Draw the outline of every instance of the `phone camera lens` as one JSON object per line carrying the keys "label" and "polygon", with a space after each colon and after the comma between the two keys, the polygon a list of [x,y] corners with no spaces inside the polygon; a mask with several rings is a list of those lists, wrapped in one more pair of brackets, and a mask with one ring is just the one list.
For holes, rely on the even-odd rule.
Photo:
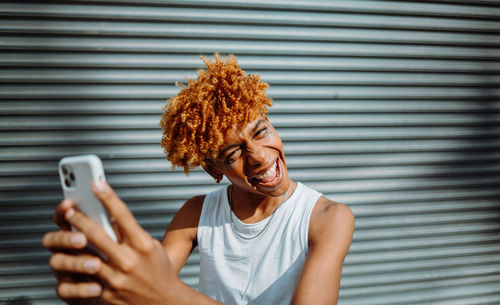
{"label": "phone camera lens", "polygon": [[69,176],[71,180],[71,181],[75,181],[75,178],[74,173],[70,173]]}
{"label": "phone camera lens", "polygon": [[62,166],[62,171],[64,175],[67,175],[68,172],[66,167],[64,166]]}
{"label": "phone camera lens", "polygon": [[71,186],[71,182],[67,179],[65,179],[65,184],[68,188],[69,187]]}

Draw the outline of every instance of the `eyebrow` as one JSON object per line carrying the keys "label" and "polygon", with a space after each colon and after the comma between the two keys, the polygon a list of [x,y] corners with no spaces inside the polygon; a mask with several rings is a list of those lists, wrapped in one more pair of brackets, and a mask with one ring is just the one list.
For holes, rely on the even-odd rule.
{"label": "eyebrow", "polygon": [[[222,156],[229,150],[233,148],[241,146],[241,144],[232,144],[226,147],[220,152],[220,156]],[[252,133],[253,133],[263,124],[261,123],[265,123],[265,119],[262,119],[258,121],[252,129]],[[232,153],[228,156],[226,157],[230,157],[232,154]]]}

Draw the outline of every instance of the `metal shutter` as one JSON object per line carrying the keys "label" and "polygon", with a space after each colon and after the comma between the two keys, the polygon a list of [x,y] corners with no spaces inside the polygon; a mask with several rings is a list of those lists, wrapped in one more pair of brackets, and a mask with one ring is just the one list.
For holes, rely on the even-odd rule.
{"label": "metal shutter", "polygon": [[[173,214],[187,198],[217,188],[207,174],[197,170],[186,178],[181,170],[172,171],[161,150],[158,123],[164,101],[178,91],[174,83],[193,76],[202,65],[198,54],[234,53],[245,70],[259,73],[271,86],[269,93],[275,104],[270,115],[284,141],[292,177],[349,206],[356,214],[356,232],[343,272],[340,304],[500,304],[500,101],[500,1],[489,0],[473,1],[231,1],[176,1],[3,1],[0,5],[0,191],[0,304],[55,304],[54,279],[47,265],[49,254],[39,245],[43,233],[56,228],[51,222],[52,210],[61,199],[56,170],[57,160],[66,155],[95,152],[102,157],[108,179],[151,235],[160,239]],[[198,259],[195,253],[180,274],[188,284],[197,287]]]}

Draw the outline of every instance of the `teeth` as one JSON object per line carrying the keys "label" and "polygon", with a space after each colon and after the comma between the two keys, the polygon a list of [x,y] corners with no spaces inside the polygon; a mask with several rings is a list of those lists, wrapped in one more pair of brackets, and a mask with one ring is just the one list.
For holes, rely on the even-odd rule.
{"label": "teeth", "polygon": [[267,180],[271,178],[276,176],[277,164],[271,168],[263,174],[255,177],[256,179],[261,180]]}

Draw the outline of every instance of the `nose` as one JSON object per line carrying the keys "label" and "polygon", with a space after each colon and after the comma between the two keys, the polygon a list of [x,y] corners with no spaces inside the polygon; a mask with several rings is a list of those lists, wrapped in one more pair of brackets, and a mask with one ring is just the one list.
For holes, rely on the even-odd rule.
{"label": "nose", "polygon": [[247,160],[248,164],[253,166],[257,165],[258,166],[265,162],[266,161],[266,157],[265,150],[259,145],[254,145],[248,145],[247,148]]}

